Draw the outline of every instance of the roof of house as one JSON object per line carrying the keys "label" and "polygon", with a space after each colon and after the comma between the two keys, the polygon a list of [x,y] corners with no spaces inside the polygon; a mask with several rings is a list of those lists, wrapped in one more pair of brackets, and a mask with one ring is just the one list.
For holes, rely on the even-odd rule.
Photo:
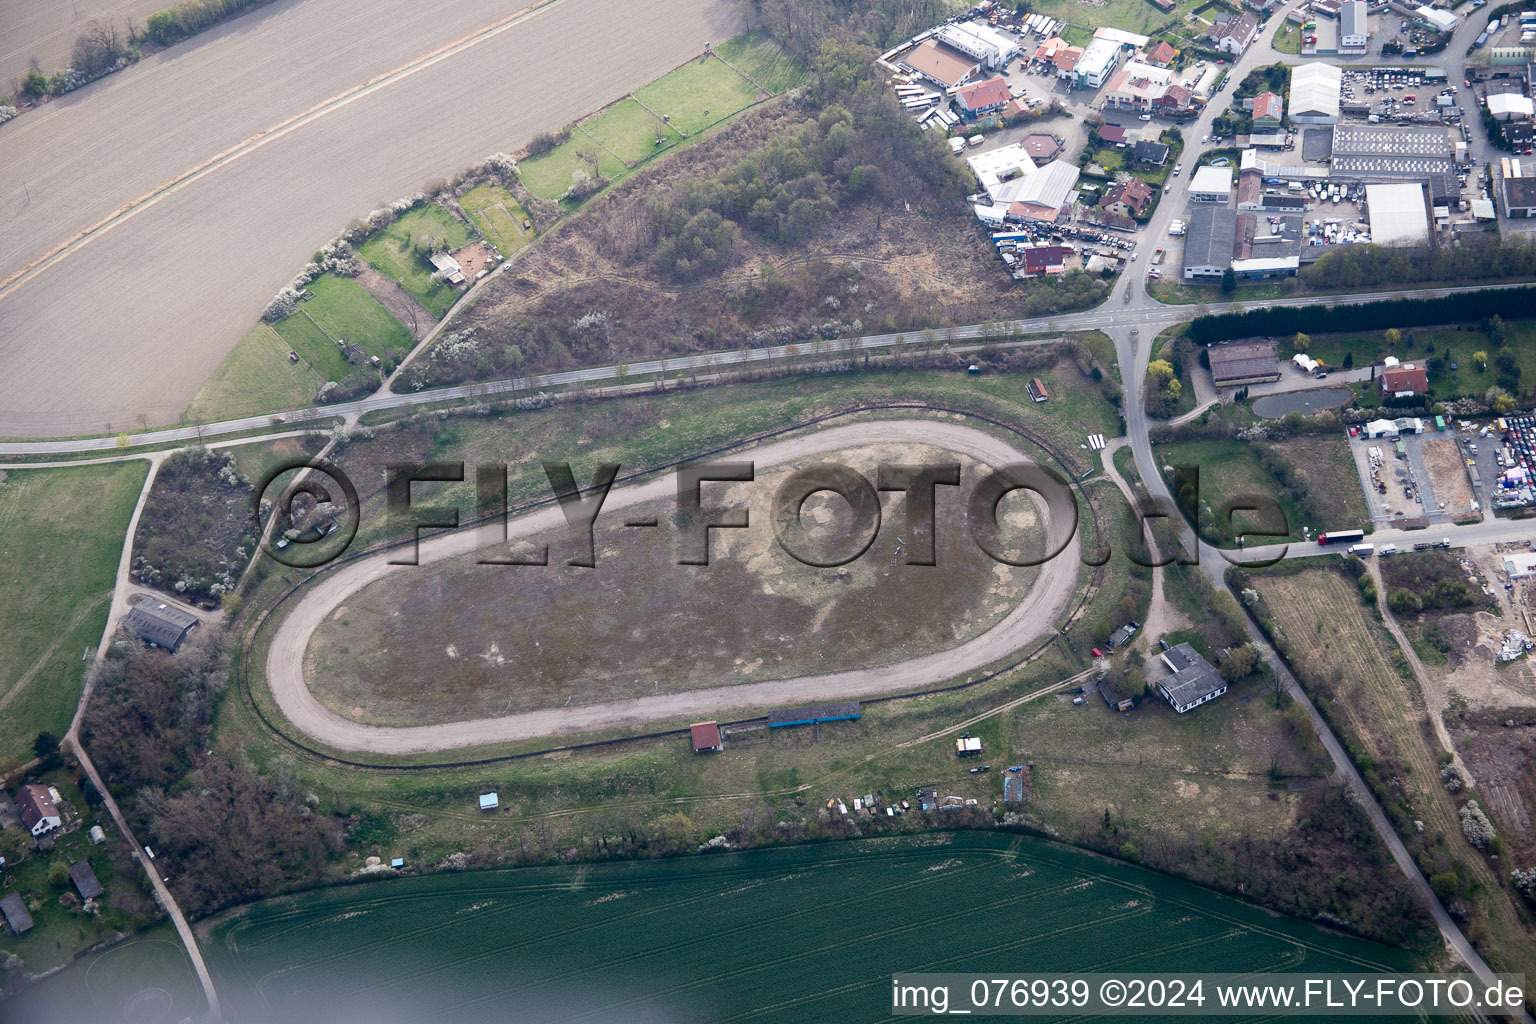
{"label": "roof of house", "polygon": [[168,649],[175,650],[185,638],[186,634],[200,622],[196,616],[164,602],[156,601],[146,601],[133,607],[124,621],[124,628],[142,639]]}
{"label": "roof of house", "polygon": [[33,920],[20,895],[14,891],[0,898],[0,916],[4,917],[6,923],[15,934],[21,934],[33,927]]}
{"label": "roof of house", "polygon": [[1173,672],[1172,676],[1164,679],[1159,684],[1176,706],[1188,706],[1203,697],[1207,697],[1226,686],[1214,667],[1186,641],[1161,654],[1162,659]]}
{"label": "roof of house", "polygon": [[1428,390],[1427,372],[1423,367],[1412,364],[1384,369],[1380,376],[1382,391],[1393,393],[1411,391],[1416,394],[1425,394]]}
{"label": "roof of house", "polygon": [[1126,142],[1126,130],[1123,125],[1106,123],[1098,128],[1098,135],[1102,141],[1119,144]]}
{"label": "roof of house", "polygon": [[999,76],[963,87],[956,94],[957,101],[962,108],[969,111],[981,110],[1002,105],[1012,97],[1005,78]]}
{"label": "roof of house", "polygon": [[974,74],[979,66],[977,61],[934,39],[928,39],[901,57],[901,62],[910,68],[950,87],[961,84]]}
{"label": "roof of house", "polygon": [[1235,17],[1231,17],[1222,22],[1217,22],[1208,34],[1215,42],[1230,38],[1245,48],[1257,31],[1257,20],[1252,13],[1245,12]]}
{"label": "roof of house", "polygon": [[715,721],[691,724],[690,729],[693,747],[695,751],[711,750],[721,746],[720,729]]}
{"label": "roof of house", "polygon": [[1123,202],[1131,209],[1139,214],[1153,194],[1152,186],[1138,179],[1131,179],[1113,186],[1106,192],[1099,204],[1103,208],[1118,202]]}
{"label": "roof of house", "polygon": [[1213,380],[1220,382],[1226,380],[1238,380],[1278,373],[1278,364],[1274,342],[1261,340],[1229,343],[1211,347],[1208,352]]}
{"label": "roof of house", "polygon": [[70,877],[82,899],[93,899],[103,894],[104,890],[88,861],[81,860],[70,866],[69,873]]}
{"label": "roof of house", "polygon": [[1169,63],[1177,56],[1178,50],[1165,41],[1160,41],[1148,51],[1146,56],[1148,61],[1165,65]]}
{"label": "roof of house", "polygon": [[1021,250],[1025,272],[1042,271],[1052,267],[1062,266],[1065,260],[1073,251],[1070,247],[1062,246],[1035,246]]}
{"label": "roof of house", "polygon": [[16,801],[23,823],[29,831],[45,818],[62,818],[47,788],[41,785],[32,784],[21,787],[17,792]]}
{"label": "roof of house", "polygon": [[1143,140],[1137,142],[1133,148],[1134,158],[1137,162],[1159,165],[1166,162],[1170,152],[1168,145],[1157,142]]}
{"label": "roof of house", "polygon": [[1284,100],[1278,94],[1271,92],[1262,92],[1254,99],[1253,118],[1268,117],[1278,120],[1283,117],[1284,109]]}

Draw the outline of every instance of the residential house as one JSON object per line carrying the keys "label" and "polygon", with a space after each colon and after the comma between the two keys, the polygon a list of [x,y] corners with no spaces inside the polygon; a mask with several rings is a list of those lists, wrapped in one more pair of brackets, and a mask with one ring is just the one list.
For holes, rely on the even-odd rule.
{"label": "residential house", "polygon": [[955,106],[962,119],[970,122],[999,113],[1012,97],[1006,79],[1000,76],[962,87],[955,94]]}
{"label": "residential house", "polygon": [[1110,188],[1098,204],[1100,208],[1125,216],[1139,217],[1143,215],[1151,202],[1154,192],[1151,186],[1143,181],[1134,178]]}
{"label": "residential house", "polygon": [[1170,147],[1163,143],[1144,140],[1136,142],[1133,148],[1133,154],[1135,163],[1142,166],[1161,167],[1165,165],[1170,155]]}
{"label": "residential house", "polygon": [[24,826],[33,837],[41,836],[62,826],[63,821],[62,816],[48,787],[36,784],[31,784],[21,787],[17,794],[16,803]]}
{"label": "residential house", "polygon": [[1424,368],[1415,364],[1403,364],[1396,367],[1390,367],[1383,370],[1378,377],[1380,392],[1384,398],[1401,398],[1405,399],[1427,395],[1428,391],[1427,373]]}
{"label": "residential house", "polygon": [[1124,149],[1128,144],[1126,129],[1120,124],[1106,123],[1098,127],[1097,133],[1102,143]]}
{"label": "residential house", "polygon": [[1254,131],[1275,130],[1282,126],[1284,115],[1284,99],[1274,92],[1261,92],[1254,100],[1252,118]]}
{"label": "residential house", "polygon": [[1206,35],[1216,49],[1237,56],[1242,55],[1257,35],[1258,25],[1256,18],[1250,11],[1215,22]]}
{"label": "residential house", "polygon": [[1024,276],[1031,277],[1061,274],[1065,272],[1065,259],[1074,252],[1070,247],[1045,245],[1029,247],[1018,251]]}
{"label": "residential house", "polygon": [[1166,41],[1159,41],[1146,52],[1144,59],[1147,63],[1161,67],[1169,67],[1177,56],[1179,51]]}

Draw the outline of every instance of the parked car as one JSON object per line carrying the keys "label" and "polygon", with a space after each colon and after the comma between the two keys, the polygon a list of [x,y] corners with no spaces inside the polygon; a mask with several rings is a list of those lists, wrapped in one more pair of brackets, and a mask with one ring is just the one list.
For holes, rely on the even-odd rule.
{"label": "parked car", "polygon": [[1174,176],[1180,175],[1182,171],[1182,162],[1176,164],[1172,172]]}
{"label": "parked car", "polygon": [[1143,114],[1139,116],[1139,120],[1145,122],[1149,122],[1153,119],[1151,114]]}
{"label": "parked car", "polygon": [[970,773],[975,774],[990,772],[990,765],[981,765],[970,768]]}

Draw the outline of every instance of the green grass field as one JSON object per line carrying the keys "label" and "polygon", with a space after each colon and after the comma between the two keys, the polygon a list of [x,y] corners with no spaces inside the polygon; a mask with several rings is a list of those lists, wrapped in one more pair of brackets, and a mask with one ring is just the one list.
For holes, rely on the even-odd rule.
{"label": "green grass field", "polygon": [[[1222,519],[1222,507],[1244,495],[1260,495],[1276,499],[1282,507],[1293,538],[1300,538],[1300,526],[1314,523],[1294,502],[1285,498],[1273,477],[1257,460],[1250,445],[1243,441],[1222,439],[1178,442],[1158,445],[1156,452],[1160,465],[1199,467],[1200,503],[1213,511],[1214,515],[1202,511],[1202,529],[1209,528],[1210,534],[1224,541],[1229,540],[1233,532]],[[1251,513],[1238,513],[1237,523],[1268,530],[1272,527],[1270,520]],[[1276,539],[1259,541],[1255,538],[1254,543],[1272,543]]]}
{"label": "green grass field", "polygon": [[576,129],[630,166],[649,159],[671,147],[681,140],[679,133],[659,119],[633,98],[628,97],[581,121]]}
{"label": "green grass field", "polygon": [[[298,354],[302,365],[307,367],[323,380],[340,380],[346,376],[350,368],[337,345],[301,305],[299,311],[274,325],[274,329],[287,348]],[[312,392],[309,398],[312,402],[314,397]]]}
{"label": "green grass field", "polygon": [[507,189],[499,185],[488,183],[478,186],[459,198],[460,205],[471,218],[482,234],[496,246],[503,256],[509,257],[532,242],[536,233],[530,228],[525,229],[522,224],[529,216]]}
{"label": "green grass field", "polygon": [[[1512,352],[1521,371],[1520,379],[1523,386],[1536,379],[1536,320],[1507,320],[1507,340],[1503,350],[1498,349],[1476,323],[1463,328],[1416,328],[1402,330],[1404,340],[1397,345],[1395,355],[1403,361],[1424,364],[1433,356],[1445,364],[1428,376],[1435,400],[1448,400],[1461,395],[1481,395],[1494,385],[1498,374],[1493,362],[1502,351]],[[1314,335],[1308,349],[1312,357],[1332,366],[1339,366],[1350,355],[1355,367],[1363,367],[1391,355],[1382,332]],[[1485,371],[1479,373],[1471,358],[1476,351],[1487,352],[1490,363]],[[1282,359],[1294,354],[1289,337],[1281,337]],[[1414,338],[1411,346],[1405,343],[1410,332]],[[1452,362],[1459,364],[1456,370],[1449,368]]]}
{"label": "green grass field", "polygon": [[589,1019],[645,1021],[682,1019],[858,1022],[890,1019],[892,972],[975,970],[982,963],[1027,963],[1032,971],[1106,970],[1381,971],[1409,969],[1411,955],[1272,916],[1198,887],[1025,836],[959,832],[668,860],[438,875],[268,901],[215,921],[206,953],[222,997],[242,1019],[320,1019],[351,1014],[393,1020],[502,1021],[513,1004],[520,1022]]}
{"label": "green grass field", "polygon": [[314,280],[309,287],[314,297],[303,302],[300,307],[332,337],[342,339],[365,350],[370,355],[385,356],[392,349],[411,349],[413,342],[409,332],[385,307],[354,279],[326,274]]}
{"label": "green grass field", "polygon": [[404,214],[358,247],[359,254],[381,272],[395,280],[435,316],[441,317],[457,298],[457,292],[447,284],[432,284],[433,267],[412,249],[413,239],[429,237],[445,242],[449,249],[460,248],[471,240],[469,228],[442,207],[432,203],[423,203]]}
{"label": "green grass field", "polygon": [[760,95],[755,87],[724,62],[712,55],[692,60],[636,91],[635,97],[656,113],[669,116],[671,125],[686,135],[691,135],[756,102]]}
{"label": "green grass field", "polygon": [[88,646],[93,654],[103,632],[127,524],[146,476],[147,464],[137,460],[125,463],[59,469],[6,471],[0,490],[0,624],[7,639],[0,650],[0,764],[11,765],[30,759],[33,738],[42,730],[62,737],[76,708],[86,667],[81,653]]}
{"label": "green grass field", "polygon": [[580,132],[573,132],[572,138],[549,152],[521,161],[518,166],[518,173],[525,186],[536,195],[549,200],[559,200],[572,185],[577,170],[591,172],[594,162],[598,173],[613,180],[625,172],[624,163]]}
{"label": "green grass field", "polygon": [[326,379],[305,362],[292,364],[286,356],[291,347],[269,325],[261,323],[251,329],[199,391],[184,416],[186,421],[208,422],[306,406],[312,402],[318,388]]}
{"label": "green grass field", "polygon": [[808,75],[805,68],[787,54],[763,32],[754,29],[733,38],[715,48],[715,53],[766,91],[777,94],[803,83]]}

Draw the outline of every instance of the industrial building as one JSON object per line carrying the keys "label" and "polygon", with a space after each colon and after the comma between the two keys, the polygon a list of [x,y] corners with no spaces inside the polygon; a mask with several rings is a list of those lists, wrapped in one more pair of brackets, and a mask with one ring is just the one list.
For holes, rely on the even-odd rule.
{"label": "industrial building", "polygon": [[978,61],[930,37],[899,58],[900,65],[944,89],[949,89],[963,84],[981,72],[981,66]]}
{"label": "industrial building", "polygon": [[1517,93],[1499,93],[1488,95],[1485,102],[1490,115],[1500,121],[1508,121],[1512,119],[1531,119],[1536,112],[1536,106],[1531,98]]}
{"label": "industrial building", "polygon": [[1294,214],[1259,214],[1241,211],[1237,214],[1231,266],[1239,279],[1258,279],[1295,275],[1299,269],[1302,244],[1303,218]]}
{"label": "industrial building", "polygon": [[1233,245],[1237,228],[1237,213],[1227,207],[1205,206],[1192,209],[1186,231],[1183,259],[1182,278],[1185,282],[1219,280],[1231,263]]}
{"label": "industrial building", "polygon": [[1505,216],[1512,218],[1528,218],[1536,216],[1536,177],[1527,177],[1505,176],[1502,180]]}
{"label": "industrial building", "polygon": [[1367,184],[1365,188],[1367,212],[1373,243],[1385,245],[1401,244],[1412,245],[1428,244],[1429,239],[1429,221],[1424,184],[1416,182]]}
{"label": "industrial building", "polygon": [[1083,52],[1074,65],[1073,71],[1078,87],[1096,89],[1103,86],[1119,63],[1122,45],[1113,39],[1095,38]]}
{"label": "industrial building", "polygon": [[1233,181],[1233,170],[1229,167],[1202,166],[1196,170],[1189,187],[1189,199],[1194,202],[1226,203],[1231,196]]}
{"label": "industrial building", "polygon": [[1290,119],[1299,124],[1335,124],[1339,121],[1342,84],[1342,70],[1328,63],[1315,61],[1301,64],[1292,73],[1290,100]]}
{"label": "industrial building", "polygon": [[1336,125],[1333,130],[1329,160],[1330,177],[1368,182],[1412,181],[1428,183],[1432,201],[1439,202],[1460,196],[1460,183],[1455,171],[1454,154],[1446,129],[1436,127],[1423,128],[1379,125]]}
{"label": "industrial building", "polygon": [[1243,385],[1275,381],[1281,377],[1274,342],[1258,339],[1253,341],[1228,343],[1210,347],[1208,354],[1213,381],[1218,387]]}
{"label": "industrial building", "polygon": [[1340,9],[1339,20],[1339,52],[1350,54],[1358,54],[1367,52],[1369,38],[1367,0],[1345,0]]}
{"label": "industrial building", "polygon": [[1186,641],[1163,653],[1161,657],[1171,674],[1158,681],[1158,689],[1174,709],[1180,714],[1220,696],[1229,689],[1214,667]]}
{"label": "industrial building", "polygon": [[1055,223],[1076,187],[1080,170],[1077,166],[1057,159],[1031,172],[1005,181],[989,191],[990,203],[977,203],[972,207],[979,219],[992,227],[1008,222]]}
{"label": "industrial building", "polygon": [[995,70],[1003,68],[1008,62],[1020,54],[1021,48],[1016,39],[997,30],[986,24],[977,22],[963,22],[941,26],[936,33],[938,39],[953,49],[980,62],[987,69]]}

